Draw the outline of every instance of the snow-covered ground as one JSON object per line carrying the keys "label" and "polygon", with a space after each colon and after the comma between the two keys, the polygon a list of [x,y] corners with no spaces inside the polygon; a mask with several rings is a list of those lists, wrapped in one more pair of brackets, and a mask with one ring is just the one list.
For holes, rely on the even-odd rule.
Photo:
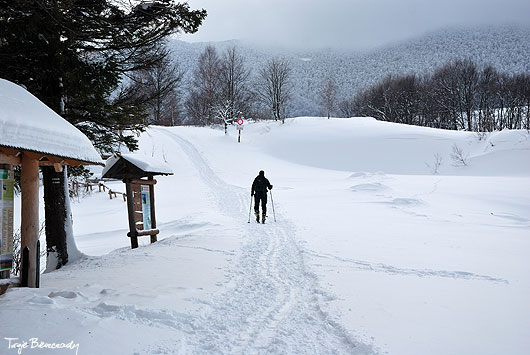
{"label": "snow-covered ground", "polygon": [[[473,133],[445,131],[379,122],[366,118],[343,119],[295,118],[284,123],[264,122],[247,124],[238,143],[235,129],[226,137],[221,129],[186,127],[153,127],[140,137],[140,153],[167,162],[176,174],[159,178],[155,188],[159,242],[150,245],[144,236],[138,249],[128,247],[126,203],[96,192],[72,204],[77,247],[88,256],[59,270],[42,275],[40,289],[10,289],[0,300],[0,354],[17,354],[16,344],[28,343],[22,354],[453,354],[527,354],[530,347],[530,277],[530,134],[525,131],[501,131],[481,137]],[[251,182],[261,169],[274,186],[269,199],[268,224],[261,225],[249,220]],[[70,345],[67,349],[35,349],[33,337],[43,342]],[[454,146],[460,150],[467,165],[454,166]],[[125,192],[122,182],[113,182],[113,189]]]}

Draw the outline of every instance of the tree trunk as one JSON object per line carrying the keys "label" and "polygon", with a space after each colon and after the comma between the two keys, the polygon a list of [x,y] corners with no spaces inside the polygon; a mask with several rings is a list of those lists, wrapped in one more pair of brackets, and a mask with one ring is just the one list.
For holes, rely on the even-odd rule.
{"label": "tree trunk", "polygon": [[468,127],[468,131],[473,131],[473,122],[471,109],[468,107],[467,109],[466,107],[467,123]]}
{"label": "tree trunk", "polygon": [[46,166],[41,168],[43,177],[46,237],[47,251],[47,265],[46,270],[49,271],[60,268],[68,262],[67,239],[65,224],[66,220],[66,207],[65,184],[65,171],[60,172],[56,172],[53,166]]}

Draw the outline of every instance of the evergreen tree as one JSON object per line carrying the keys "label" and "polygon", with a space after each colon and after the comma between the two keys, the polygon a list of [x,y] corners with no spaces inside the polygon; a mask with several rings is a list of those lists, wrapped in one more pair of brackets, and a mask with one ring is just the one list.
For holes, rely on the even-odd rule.
{"label": "evergreen tree", "polygon": [[[84,0],[0,0],[0,77],[25,86],[28,90],[56,112],[83,131],[100,151],[112,151],[118,143],[124,143],[134,150],[136,142],[133,135],[126,135],[126,131],[142,130],[145,125],[145,112],[141,102],[127,90],[116,90],[127,73],[139,70],[147,70],[163,60],[166,53],[163,47],[163,40],[170,35],[182,31],[190,33],[196,31],[206,16],[206,10],[190,11],[188,3],[176,3],[171,0],[136,1]],[[46,214],[46,233],[48,254],[53,253],[58,259],[55,267],[59,267],[68,261],[65,238],[54,238],[52,230],[65,230],[67,215],[64,196],[45,192],[45,210],[60,210],[62,213]],[[53,178],[64,181],[64,173],[47,172],[44,176],[44,185],[48,186]]]}
{"label": "evergreen tree", "polygon": [[125,73],[149,69],[161,61],[166,55],[163,45],[164,39],[176,32],[195,32],[206,16],[206,10],[191,11],[187,3],[175,3],[171,0],[142,1],[68,0],[0,0],[0,77],[23,85],[33,94],[55,111],[82,130],[100,150],[111,151],[113,144],[121,141],[134,148],[134,139],[122,133],[127,130],[142,130],[146,124],[142,105],[124,91],[115,92]]}

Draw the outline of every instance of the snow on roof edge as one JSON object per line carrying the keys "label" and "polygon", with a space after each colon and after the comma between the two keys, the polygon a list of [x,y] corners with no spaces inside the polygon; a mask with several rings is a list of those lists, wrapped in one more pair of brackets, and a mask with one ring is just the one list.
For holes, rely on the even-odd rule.
{"label": "snow on roof edge", "polygon": [[121,157],[126,160],[138,168],[146,172],[151,173],[167,175],[172,175],[173,171],[169,165],[154,158],[139,154],[128,153],[126,154],[121,154],[110,157],[106,162],[103,171],[101,172],[101,176],[104,176],[114,165]]}
{"label": "snow on roof edge", "polygon": [[82,132],[59,115],[22,87],[5,79],[0,78],[0,146],[30,151],[93,164],[103,164],[101,157],[90,141]]}
{"label": "snow on roof edge", "polygon": [[93,165],[98,165],[103,166],[104,164],[103,160],[101,158],[97,161],[89,158],[85,159],[82,159],[70,157],[63,155],[42,151],[30,149],[25,148],[20,146],[8,145],[0,143],[0,147],[3,147],[16,150],[21,150],[33,153],[40,154],[48,156],[53,156],[58,158],[77,161],[81,163],[85,163]]}

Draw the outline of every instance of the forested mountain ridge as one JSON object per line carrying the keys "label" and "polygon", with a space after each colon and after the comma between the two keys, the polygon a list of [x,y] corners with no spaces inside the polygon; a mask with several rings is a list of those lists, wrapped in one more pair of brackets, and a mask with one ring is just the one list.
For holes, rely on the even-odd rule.
{"label": "forested mountain ridge", "polygon": [[530,72],[530,27],[502,26],[498,27],[481,27],[439,30],[411,40],[361,53],[352,51],[329,49],[302,51],[279,48],[262,47],[238,40],[220,42],[200,43],[190,43],[174,40],[169,44],[176,60],[186,73],[184,77],[189,78],[194,71],[198,58],[207,45],[213,45],[221,52],[228,48],[235,46],[244,58],[247,65],[251,71],[251,78],[256,76],[258,72],[271,57],[282,57],[288,59],[292,68],[293,95],[289,112],[289,116],[323,115],[325,111],[320,102],[318,93],[327,78],[334,78],[338,87],[339,99],[352,98],[359,90],[376,83],[389,74],[405,74],[409,73],[426,74],[456,58],[469,58],[479,65],[490,64],[500,71],[513,74],[517,73]]}

